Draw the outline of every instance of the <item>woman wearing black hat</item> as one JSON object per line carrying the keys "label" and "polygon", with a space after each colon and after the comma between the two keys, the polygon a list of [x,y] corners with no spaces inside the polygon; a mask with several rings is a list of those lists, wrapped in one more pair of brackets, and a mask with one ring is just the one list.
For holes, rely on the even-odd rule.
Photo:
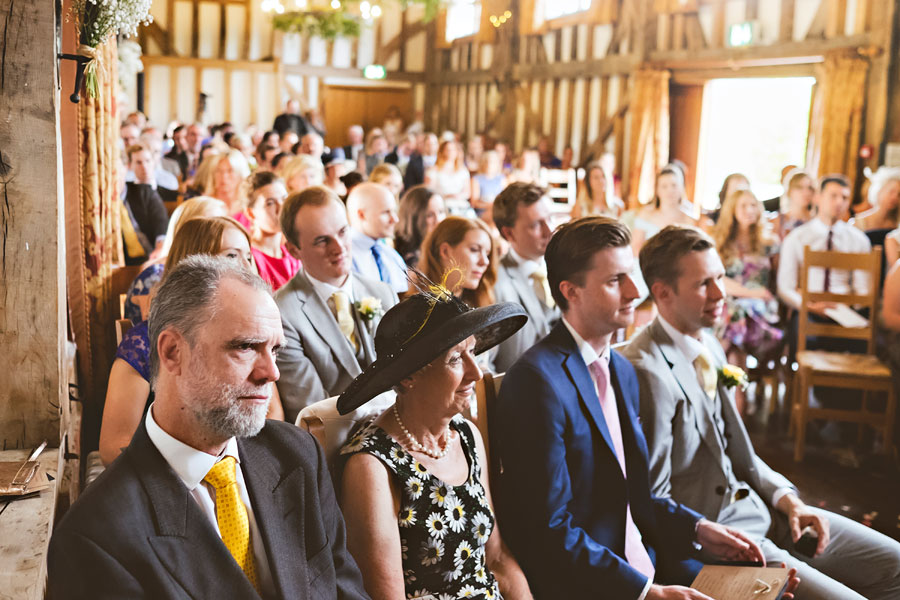
{"label": "woman wearing black hat", "polygon": [[342,479],[342,506],[347,525],[349,547],[362,572],[367,592],[375,599],[480,597],[485,598],[532,598],[524,574],[499,537],[488,490],[484,446],[477,429],[459,414],[468,406],[475,384],[482,376],[474,356],[494,346],[519,329],[527,319],[521,306],[509,303],[471,309],[442,286],[431,286],[427,291],[408,297],[383,315],[374,339],[378,358],[338,399],[338,410],[344,415],[391,387],[397,392],[396,404],[352,436],[341,451],[347,457]]}

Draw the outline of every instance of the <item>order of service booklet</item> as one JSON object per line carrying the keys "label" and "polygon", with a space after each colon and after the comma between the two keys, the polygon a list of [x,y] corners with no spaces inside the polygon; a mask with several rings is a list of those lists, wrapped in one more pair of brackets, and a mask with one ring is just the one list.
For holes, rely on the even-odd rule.
{"label": "order of service booklet", "polygon": [[777,600],[781,598],[788,582],[789,568],[782,568],[717,565],[705,565],[690,586],[717,600]]}

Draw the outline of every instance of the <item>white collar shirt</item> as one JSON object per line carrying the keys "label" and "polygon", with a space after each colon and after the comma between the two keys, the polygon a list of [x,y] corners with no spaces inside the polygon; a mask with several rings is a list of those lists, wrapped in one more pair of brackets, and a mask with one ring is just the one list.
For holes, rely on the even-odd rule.
{"label": "white collar shirt", "polygon": [[352,274],[348,274],[344,282],[341,286],[337,286],[318,280],[307,272],[306,274],[315,292],[325,304],[330,308],[329,300],[334,293],[338,291],[342,291],[347,295],[348,300],[351,304],[355,302],[352,283]]}
{"label": "white collar shirt", "polygon": [[152,404],[144,421],[150,440],[184,485],[203,513],[209,520],[217,535],[221,537],[216,516],[215,491],[213,487],[203,482],[203,478],[218,461],[226,456],[232,456],[236,462],[236,481],[240,496],[247,510],[251,540],[259,585],[264,597],[274,597],[275,589],[265,547],[254,514],[246,484],[243,477],[237,442],[234,437],[230,438],[220,456],[214,456],[189,446],[178,440],[162,429],[153,417]]}
{"label": "white collar shirt", "polygon": [[[840,220],[830,227],[819,218],[815,218],[791,231],[783,241],[780,253],[777,280],[778,295],[791,307],[799,309],[802,299],[801,293],[799,289],[800,271],[803,267],[804,247],[809,246],[811,250],[826,251],[829,228],[832,232],[832,251],[862,253],[871,251],[871,244],[865,234],[857,228]],[[866,294],[868,289],[868,274],[863,270],[848,271],[831,268],[829,276],[829,291],[838,294],[856,293],[862,295]],[[808,289],[813,292],[820,292],[824,291],[825,269],[819,268],[810,268],[808,276]]]}
{"label": "white collar shirt", "polygon": [[[374,279],[378,279],[389,285],[398,294],[407,292],[409,288],[406,263],[397,251],[379,240],[371,237],[353,228],[351,232],[352,262],[355,273]],[[387,279],[381,279],[380,272],[373,253],[373,249],[377,244],[379,248],[379,254],[382,259],[382,269]]]}
{"label": "white collar shirt", "polygon": [[542,257],[537,261],[523,258],[514,249],[511,244],[508,251],[509,257],[517,264],[525,276],[529,278],[536,272],[542,269],[546,270],[544,258]]}

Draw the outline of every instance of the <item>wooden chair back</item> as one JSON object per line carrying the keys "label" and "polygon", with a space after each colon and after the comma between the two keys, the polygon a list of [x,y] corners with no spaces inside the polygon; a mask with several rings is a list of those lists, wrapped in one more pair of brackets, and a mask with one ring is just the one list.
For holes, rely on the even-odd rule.
{"label": "wooden chair back", "polygon": [[490,429],[491,420],[496,421],[496,401],[504,374],[493,374],[489,372],[485,372],[482,379],[476,385],[476,414],[468,416],[478,428],[484,442],[486,458],[488,465],[488,476],[491,487],[492,493],[496,498],[496,484],[501,471],[499,455],[491,452]]}
{"label": "wooden chair back", "polygon": [[[866,340],[868,354],[874,354],[874,321],[881,274],[881,248],[877,247],[866,253],[847,253],[832,251],[815,251],[805,246],[803,263],[800,273],[800,288],[802,300],[799,312],[798,327],[798,351],[806,351],[807,336],[827,337]],[[864,295],[853,292],[846,294],[838,294],[831,292],[811,292],[808,288],[809,269],[814,267],[830,269],[832,273],[836,271],[850,271],[853,277],[853,271],[860,270],[868,273],[867,291]],[[868,322],[865,327],[853,328],[827,323],[818,323],[810,320],[810,312],[807,305],[811,302],[834,302],[868,309]]]}
{"label": "wooden chair back", "polygon": [[541,168],[539,176],[538,184],[547,189],[547,194],[553,201],[552,209],[554,222],[567,221],[577,199],[577,173],[575,169],[555,169]]}
{"label": "wooden chair back", "polygon": [[133,322],[129,319],[122,318],[116,320],[116,338],[117,346],[121,344],[122,340],[129,330],[133,327]]}

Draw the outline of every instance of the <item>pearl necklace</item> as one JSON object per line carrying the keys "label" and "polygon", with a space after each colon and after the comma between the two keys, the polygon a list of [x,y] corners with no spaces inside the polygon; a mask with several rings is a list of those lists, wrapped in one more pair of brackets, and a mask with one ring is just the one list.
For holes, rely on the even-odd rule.
{"label": "pearl necklace", "polygon": [[451,438],[449,424],[441,436],[439,443],[440,450],[432,450],[427,448],[414,437],[405,426],[400,417],[396,402],[393,406],[393,414],[397,423],[403,432],[408,446],[412,449],[437,460],[443,458],[449,453],[450,447],[449,442]]}

